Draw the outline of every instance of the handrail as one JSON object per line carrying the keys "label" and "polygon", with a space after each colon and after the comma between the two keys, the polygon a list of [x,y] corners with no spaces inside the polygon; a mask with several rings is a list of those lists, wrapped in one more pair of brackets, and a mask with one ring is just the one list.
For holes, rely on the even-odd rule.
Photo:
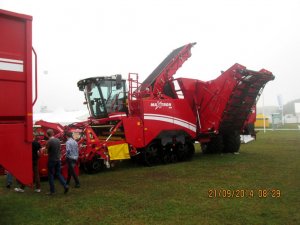
{"label": "handrail", "polygon": [[34,106],[37,100],[38,96],[38,87],[37,78],[38,80],[37,71],[37,56],[36,52],[32,46],[32,50],[35,56],[35,96],[34,100],[32,104]]}

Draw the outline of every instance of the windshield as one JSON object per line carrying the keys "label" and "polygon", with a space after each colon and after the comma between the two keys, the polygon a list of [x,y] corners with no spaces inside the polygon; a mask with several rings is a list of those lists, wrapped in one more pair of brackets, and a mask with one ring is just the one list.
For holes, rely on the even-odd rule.
{"label": "windshield", "polygon": [[88,107],[90,111],[92,117],[106,117],[107,115],[107,113],[104,106],[106,104],[103,102],[103,98],[101,94],[101,91],[98,86],[94,83],[89,83],[86,87],[86,92],[85,92],[87,100],[88,100]]}
{"label": "windshield", "polygon": [[114,112],[126,112],[126,97],[125,80],[119,81],[122,82],[117,84],[116,80],[108,79],[104,79],[90,82],[86,85],[85,94],[88,102],[88,106],[92,117],[99,118],[103,118],[108,117],[108,114]]}

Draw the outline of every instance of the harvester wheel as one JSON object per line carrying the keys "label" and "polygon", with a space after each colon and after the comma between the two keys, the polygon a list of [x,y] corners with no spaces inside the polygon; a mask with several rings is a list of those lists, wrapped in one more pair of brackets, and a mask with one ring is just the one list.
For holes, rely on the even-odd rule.
{"label": "harvester wheel", "polygon": [[170,147],[167,147],[162,151],[161,158],[163,164],[167,164],[171,163],[171,154],[169,148]]}
{"label": "harvester wheel", "polygon": [[173,163],[171,162],[176,162],[177,160],[177,155],[175,158],[175,153],[173,144],[170,144],[170,143],[166,145],[163,150],[161,154],[161,158],[163,163],[166,164]]}
{"label": "harvester wheel", "polygon": [[217,153],[221,153],[223,150],[224,148],[223,139],[224,138],[220,135],[217,136],[212,138],[210,142],[207,143],[207,146],[204,153],[211,153],[209,154]]}
{"label": "harvester wheel", "polygon": [[185,150],[186,154],[185,159],[187,160],[191,160],[195,153],[195,148],[193,142],[187,141],[184,145]]}
{"label": "harvester wheel", "polygon": [[144,164],[147,166],[152,166],[158,163],[159,161],[160,144],[157,142],[152,142],[146,147],[143,153]]}
{"label": "harvester wheel", "polygon": [[240,136],[238,132],[234,132],[236,133],[227,134],[229,135],[224,136],[224,152],[232,153],[237,152],[239,151],[241,142],[240,141]]}
{"label": "harvester wheel", "polygon": [[201,143],[201,149],[203,154],[208,154],[209,153],[208,150],[208,143]]}
{"label": "harvester wheel", "polygon": [[184,161],[185,159],[187,154],[186,151],[187,150],[184,144],[180,143],[178,143],[177,146],[176,150],[178,161]]}
{"label": "harvester wheel", "polygon": [[192,142],[188,141],[184,144],[180,143],[177,145],[177,155],[178,161],[181,161],[190,160],[193,156],[195,152],[194,144]]}
{"label": "harvester wheel", "polygon": [[175,163],[179,161],[178,160],[177,154],[175,148],[171,148],[170,151],[170,161],[171,163]]}
{"label": "harvester wheel", "polygon": [[91,161],[85,163],[84,166],[84,170],[88,173],[92,174],[93,173],[97,173],[101,171],[105,168],[104,164],[104,160],[99,158],[100,157],[94,156]]}

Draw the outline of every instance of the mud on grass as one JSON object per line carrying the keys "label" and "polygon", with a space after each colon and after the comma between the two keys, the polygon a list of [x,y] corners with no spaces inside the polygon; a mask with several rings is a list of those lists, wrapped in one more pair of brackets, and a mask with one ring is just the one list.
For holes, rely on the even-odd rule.
{"label": "mud on grass", "polygon": [[[256,141],[242,146],[239,155],[230,154],[214,155],[202,155],[198,147],[194,159],[188,162],[150,167],[137,166],[125,161],[112,171],[92,175],[80,174],[81,188],[77,189],[71,187],[67,195],[63,195],[63,189],[56,180],[57,194],[51,197],[45,195],[49,188],[47,181],[42,181],[42,193],[35,193],[27,188],[25,193],[16,193],[5,188],[5,177],[0,177],[0,182],[4,185],[0,185],[0,224],[121,224],[300,224],[300,206],[299,202],[300,172],[300,131],[269,131],[265,133],[259,132]],[[238,190],[248,191],[245,196],[228,196]],[[272,190],[279,190],[281,196],[272,196]],[[271,190],[266,196],[260,196],[264,190]],[[249,195],[249,191],[253,191],[253,196]]]}

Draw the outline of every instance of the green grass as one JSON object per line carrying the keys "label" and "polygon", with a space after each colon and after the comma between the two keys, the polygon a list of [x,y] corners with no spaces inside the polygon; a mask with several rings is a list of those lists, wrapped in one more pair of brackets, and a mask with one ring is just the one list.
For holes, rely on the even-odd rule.
{"label": "green grass", "polygon": [[[81,185],[80,189],[71,188],[68,194],[64,196],[62,188],[56,180],[57,196],[49,197],[45,195],[49,188],[47,181],[42,182],[42,193],[35,193],[27,187],[26,193],[17,193],[4,187],[5,177],[0,177],[0,182],[4,184],[0,188],[0,225],[29,224],[159,224],[294,224],[300,224],[300,131],[259,131],[256,141],[243,145],[239,155],[230,154],[216,155],[202,155],[198,149],[194,159],[188,162],[150,167],[144,167],[132,165],[126,160],[114,170],[93,175],[80,174]],[[244,189],[245,197],[223,195],[223,190],[239,191]],[[265,197],[259,197],[259,190],[279,190],[281,195],[272,197],[272,191]],[[210,190],[216,190],[217,197],[209,197]],[[253,198],[249,195],[253,190]],[[221,189],[221,196],[217,196]]]}

